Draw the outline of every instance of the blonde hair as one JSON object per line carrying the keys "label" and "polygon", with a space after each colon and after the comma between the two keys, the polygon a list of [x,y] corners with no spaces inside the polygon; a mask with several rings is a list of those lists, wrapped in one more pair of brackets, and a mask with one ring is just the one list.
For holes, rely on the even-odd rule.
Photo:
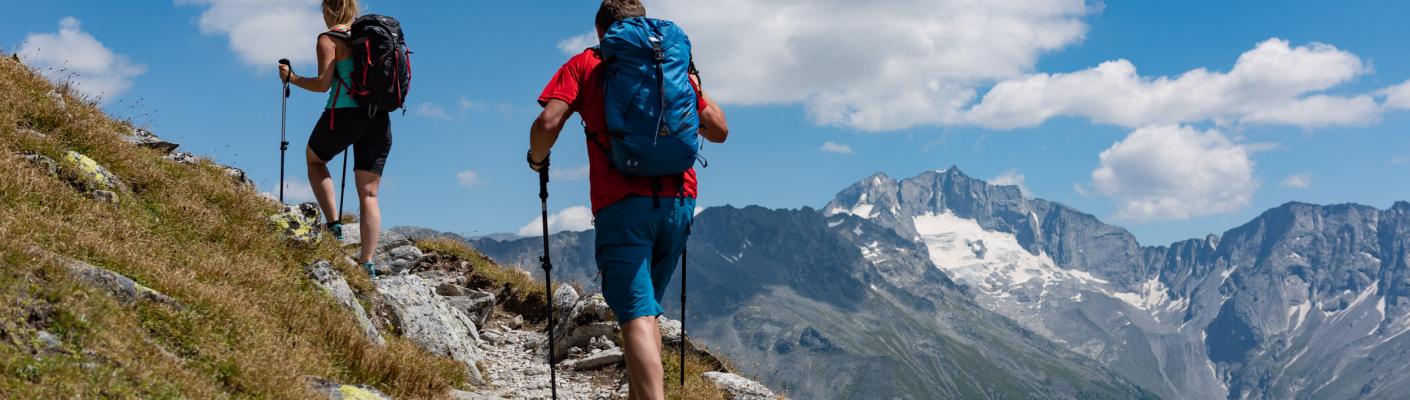
{"label": "blonde hair", "polygon": [[322,0],[322,7],[325,18],[330,18],[333,25],[351,24],[357,18],[360,11],[357,0]]}

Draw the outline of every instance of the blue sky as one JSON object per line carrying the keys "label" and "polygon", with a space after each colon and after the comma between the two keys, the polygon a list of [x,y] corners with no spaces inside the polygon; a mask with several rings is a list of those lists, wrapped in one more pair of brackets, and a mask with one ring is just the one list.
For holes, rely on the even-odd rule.
{"label": "blue sky", "polygon": [[[875,4],[835,0],[787,2],[648,0],[649,12],[680,21],[694,39],[708,89],[723,101],[734,132],[728,144],[705,146],[711,166],[702,171],[702,205],[823,206],[838,190],[877,171],[899,178],[954,165],[975,177],[1021,183],[1032,196],[1063,202],[1130,229],[1147,245],[1223,232],[1283,202],[1362,203],[1384,208],[1410,192],[1410,75],[1405,2],[1096,2],[1018,0],[960,7],[949,2],[902,0]],[[32,64],[67,65],[84,73],[79,84],[103,90],[105,108],[183,144],[183,149],[247,169],[267,192],[277,188],[279,105],[273,60],[290,56],[307,76],[318,1],[181,0],[130,2],[6,2],[0,13],[17,17],[0,27],[0,48],[28,56]],[[537,216],[536,179],[522,164],[538,91],[590,28],[595,2],[396,2],[364,1],[365,9],[402,19],[414,54],[415,79],[408,113],[394,117],[395,146],[387,167],[382,199],[386,225],[416,225],[473,234],[518,231]],[[581,131],[568,128],[555,152],[552,211],[568,211],[558,225],[570,229],[583,227],[587,192]],[[300,150],[326,97],[298,91],[290,103],[290,141]],[[289,180],[304,182],[300,151],[292,152]]]}

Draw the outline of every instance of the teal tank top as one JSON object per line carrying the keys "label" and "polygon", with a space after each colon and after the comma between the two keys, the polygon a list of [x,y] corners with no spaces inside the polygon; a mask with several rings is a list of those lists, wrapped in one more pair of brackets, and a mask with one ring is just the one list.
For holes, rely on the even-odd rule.
{"label": "teal tank top", "polygon": [[351,95],[351,89],[349,86],[352,81],[352,72],[354,68],[354,61],[350,58],[346,59],[335,61],[335,78],[330,90],[330,95],[325,109],[341,108],[358,108],[359,106],[355,99]]}

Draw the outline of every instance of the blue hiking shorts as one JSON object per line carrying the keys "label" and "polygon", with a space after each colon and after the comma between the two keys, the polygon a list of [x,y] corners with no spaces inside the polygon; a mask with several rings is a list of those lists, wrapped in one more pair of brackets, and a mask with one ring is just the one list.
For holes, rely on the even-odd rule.
{"label": "blue hiking shorts", "polygon": [[631,196],[601,210],[596,217],[596,261],[602,277],[602,289],[607,302],[621,323],[642,317],[662,315],[663,311],[661,304],[667,286],[676,270],[678,260],[686,244],[694,214],[695,199],[663,197],[656,201],[649,197]]}

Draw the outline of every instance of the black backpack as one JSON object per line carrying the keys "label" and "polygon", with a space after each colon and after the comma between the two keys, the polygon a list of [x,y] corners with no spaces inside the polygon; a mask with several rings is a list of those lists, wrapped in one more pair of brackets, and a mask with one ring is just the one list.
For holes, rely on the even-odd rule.
{"label": "black backpack", "polygon": [[355,66],[352,76],[352,82],[342,83],[350,87],[350,94],[361,106],[377,111],[393,111],[403,107],[410,88],[412,73],[410,57],[399,21],[389,16],[369,14],[356,19],[348,32],[333,31],[326,34],[345,40],[351,48]]}

